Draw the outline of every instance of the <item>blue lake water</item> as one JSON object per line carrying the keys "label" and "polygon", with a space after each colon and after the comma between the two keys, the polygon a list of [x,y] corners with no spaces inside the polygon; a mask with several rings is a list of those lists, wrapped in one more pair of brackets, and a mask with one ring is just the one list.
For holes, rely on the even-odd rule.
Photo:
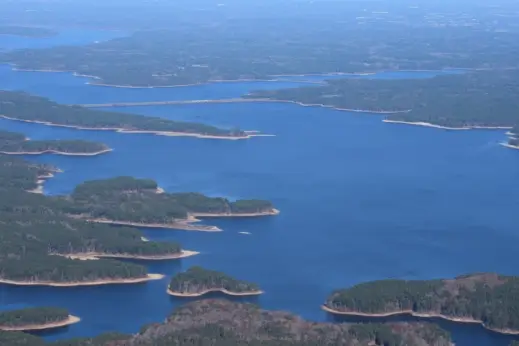
{"label": "blue lake water", "polygon": [[[124,134],[99,131],[83,131],[0,120],[0,128],[24,133],[31,138],[80,138],[101,141],[115,149],[111,153],[91,158],[48,155],[29,158],[35,161],[53,163],[65,171],[44,184],[47,194],[67,194],[78,184],[86,180],[125,175],[152,178],[168,191],[198,191],[209,195],[233,198],[264,198],[272,201],[281,212],[277,217],[205,221],[225,230],[220,233],[211,233],[144,229],[145,236],[152,240],[181,242],[186,249],[201,251],[201,255],[177,261],[143,262],[153,272],[168,275],[164,280],[134,285],[67,288],[17,287],[0,285],[0,303],[5,307],[53,305],[66,307],[83,319],[81,323],[44,335],[49,339],[94,335],[104,331],[136,332],[142,324],[162,321],[172,309],[189,300],[169,297],[165,292],[170,276],[195,264],[224,271],[238,278],[257,282],[266,292],[262,297],[249,299],[268,309],[288,310],[311,320],[324,321],[332,319],[320,310],[320,305],[332,290],[365,281],[386,278],[429,279],[485,271],[519,275],[515,253],[518,240],[519,152],[499,146],[506,136],[503,131],[450,131],[382,123],[379,115],[349,113],[316,107],[301,107],[293,104],[261,103],[133,107],[109,109],[181,120],[198,121],[226,127],[235,126],[277,135],[242,141],[234,141]],[[24,90],[66,103],[84,103],[236,97],[253,89],[299,85],[296,80],[288,82],[220,83],[184,88],[128,89],[85,85],[85,80],[63,73],[14,72],[6,68],[0,70],[0,88]],[[511,338],[486,331],[478,326],[440,322],[451,331],[458,346],[506,345]],[[393,78],[426,78],[438,74],[431,72],[392,73]]]}

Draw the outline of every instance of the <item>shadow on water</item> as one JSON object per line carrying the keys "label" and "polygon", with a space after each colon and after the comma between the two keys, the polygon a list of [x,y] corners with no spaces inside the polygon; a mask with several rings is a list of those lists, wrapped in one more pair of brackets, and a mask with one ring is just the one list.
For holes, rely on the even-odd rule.
{"label": "shadow on water", "polygon": [[463,345],[472,346],[474,345],[483,346],[506,345],[513,340],[519,340],[519,336],[507,335],[491,331],[485,328],[481,324],[473,323],[458,323],[438,318],[421,318],[408,315],[403,315],[375,318],[359,316],[344,316],[335,315],[330,313],[326,313],[328,322],[341,323],[376,323],[399,322],[425,322],[434,323],[451,333],[452,338],[455,344],[460,346]]}

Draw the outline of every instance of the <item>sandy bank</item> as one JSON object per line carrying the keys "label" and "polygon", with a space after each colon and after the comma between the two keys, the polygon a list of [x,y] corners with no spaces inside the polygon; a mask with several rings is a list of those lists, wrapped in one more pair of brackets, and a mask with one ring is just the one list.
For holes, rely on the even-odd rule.
{"label": "sandy bank", "polygon": [[165,190],[163,188],[159,187],[157,187],[156,192],[157,194],[161,194],[165,193]]}
{"label": "sandy bank", "polygon": [[160,274],[147,274],[146,277],[130,279],[106,279],[94,281],[69,282],[65,282],[35,281],[21,281],[4,279],[0,279],[0,284],[6,284],[20,286],[40,286],[63,287],[93,286],[99,285],[118,284],[129,284],[145,282],[152,280],[159,280],[164,278],[164,275]]}
{"label": "sandy bank", "polygon": [[180,297],[199,297],[212,292],[218,292],[226,294],[232,296],[255,296],[260,295],[264,293],[263,291],[259,291],[239,292],[235,292],[229,291],[225,289],[210,289],[202,291],[198,293],[184,293],[172,291],[168,288],[167,291],[168,294],[173,296]]}
{"label": "sandy bank", "polygon": [[87,260],[96,260],[100,258],[106,258],[129,259],[154,260],[160,260],[179,259],[194,256],[199,254],[199,252],[187,250],[183,250],[179,253],[159,255],[143,255],[121,254],[109,254],[92,252],[86,253],[81,253],[66,255],[58,254],[54,254],[72,259]]}
{"label": "sandy bank", "polygon": [[87,153],[83,153],[63,152],[55,150],[48,150],[36,152],[10,152],[0,151],[1,154],[12,155],[34,155],[49,154],[53,154],[71,156],[94,156],[106,153],[114,150],[110,148],[108,149],[107,149],[95,152]]}
{"label": "sandy bank", "polygon": [[384,119],[383,122],[388,123],[402,124],[428,127],[440,129],[451,130],[462,130],[481,129],[504,130],[512,129],[514,127],[500,126],[478,126],[456,127],[448,127],[426,122],[415,122],[401,121]]}
{"label": "sandy bank", "polygon": [[322,305],[321,308],[325,311],[332,314],[348,316],[353,316],[368,317],[379,318],[402,315],[409,315],[414,317],[425,318],[438,318],[454,322],[461,323],[481,324],[485,328],[492,331],[504,334],[519,335],[519,330],[503,329],[496,329],[487,327],[482,321],[466,317],[454,317],[441,314],[431,313],[421,313],[415,312],[411,310],[406,310],[383,313],[373,313],[351,312],[345,312],[332,309],[325,305]]}
{"label": "sandy bank", "polygon": [[77,316],[69,315],[67,319],[62,321],[44,324],[32,324],[21,326],[0,326],[0,330],[7,331],[30,331],[43,330],[63,327],[80,322],[81,319]]}
{"label": "sandy bank", "polygon": [[233,140],[248,139],[255,137],[274,136],[274,135],[247,133],[241,136],[226,136],[210,135],[198,133],[183,132],[165,131],[137,130],[131,130],[115,127],[84,127],[73,125],[64,125],[45,121],[29,120],[8,117],[4,115],[0,115],[0,117],[8,120],[39,124],[49,126],[68,128],[93,131],[111,131],[128,134],[149,134],[167,136],[194,137],[204,139],[218,139]]}
{"label": "sandy bank", "polygon": [[[234,218],[247,217],[251,217],[270,216],[277,215],[281,212],[279,210],[272,208],[274,209],[268,210],[270,211],[251,213],[189,213],[190,216],[195,218],[199,217],[204,218],[212,218],[225,217]],[[194,222],[199,220],[193,219],[193,223]]]}
{"label": "sandy bank", "polygon": [[501,145],[508,148],[513,149],[519,150],[519,146],[508,144],[510,143],[500,143],[500,145]]}
{"label": "sandy bank", "polygon": [[200,220],[189,220],[191,219],[181,220],[168,224],[146,223],[127,222],[123,221],[118,221],[103,219],[86,219],[86,221],[92,222],[109,224],[127,226],[147,228],[159,228],[192,231],[217,232],[222,231],[221,229],[215,226],[201,225],[193,225],[191,224]]}

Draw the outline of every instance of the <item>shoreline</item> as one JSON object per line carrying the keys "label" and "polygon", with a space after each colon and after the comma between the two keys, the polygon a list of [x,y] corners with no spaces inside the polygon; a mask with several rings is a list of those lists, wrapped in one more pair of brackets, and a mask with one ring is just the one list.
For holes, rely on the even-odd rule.
{"label": "shoreline", "polygon": [[103,219],[83,219],[89,222],[103,223],[123,226],[127,226],[149,228],[173,229],[180,230],[192,231],[215,232],[221,232],[222,230],[215,226],[210,226],[202,225],[198,226],[190,224],[192,223],[200,221],[196,219],[187,219],[179,221],[169,224],[148,224],[132,222],[120,221],[109,220]]}
{"label": "shoreline", "polygon": [[508,130],[513,128],[513,126],[482,126],[474,125],[476,126],[458,127],[450,127],[433,124],[434,123],[416,121],[418,122],[404,121],[384,119],[383,122],[385,123],[389,123],[409,125],[428,127],[432,128],[450,130],[475,130],[479,129],[498,130]]}
{"label": "shoreline", "polygon": [[77,153],[65,152],[54,150],[50,150],[52,149],[36,152],[12,152],[0,151],[0,154],[13,155],[33,155],[52,154],[70,156],[95,156],[109,152],[113,151],[113,149],[112,148],[108,148],[103,150],[95,152],[87,153]]}
{"label": "shoreline", "polygon": [[0,284],[5,284],[19,286],[39,286],[62,287],[71,287],[88,286],[92,286],[114,284],[129,284],[140,283],[155,280],[162,280],[165,276],[161,274],[147,274],[146,277],[130,279],[106,279],[94,281],[74,282],[68,282],[64,283],[47,281],[22,281],[12,280],[0,278]]}
{"label": "shoreline", "polygon": [[[39,194],[43,194],[44,192],[43,187],[44,189],[43,185],[46,181],[46,179],[49,179],[54,177],[54,173],[47,173],[49,174],[42,175],[38,175],[37,178],[37,182],[36,180],[37,187],[33,189],[29,190],[26,190],[26,192]],[[53,172],[58,173],[64,172],[59,169],[57,169]]]}
{"label": "shoreline", "polygon": [[278,209],[272,208],[271,210],[266,212],[246,213],[188,213],[193,218],[194,218],[192,222],[200,221],[195,219],[198,217],[203,218],[213,218],[226,217],[231,218],[250,217],[273,216],[281,214]]}
{"label": "shoreline", "polygon": [[79,322],[82,320],[78,317],[73,315],[69,315],[67,319],[62,321],[43,324],[30,324],[23,326],[0,326],[0,330],[5,331],[34,331],[51,329],[63,327],[71,325]]}
{"label": "shoreline", "polygon": [[132,259],[149,260],[165,260],[180,259],[189,257],[194,256],[200,254],[200,252],[187,250],[181,250],[180,253],[167,254],[161,255],[148,255],[150,256],[142,255],[120,254],[107,254],[92,252],[86,253],[64,254],[50,254],[55,255],[70,258],[68,259],[89,260],[96,260],[100,258]]}
{"label": "shoreline", "polygon": [[519,150],[519,146],[508,144],[510,143],[503,142],[505,143],[500,143],[500,145],[502,145],[504,147],[512,149]]}
{"label": "shoreline", "polygon": [[503,329],[498,329],[487,327],[484,322],[480,320],[476,320],[468,317],[451,317],[446,315],[431,313],[419,313],[412,310],[406,310],[383,313],[373,313],[351,312],[345,312],[333,309],[324,304],[321,307],[321,309],[329,313],[337,315],[367,317],[380,318],[403,315],[409,315],[414,317],[423,318],[437,318],[447,320],[453,322],[462,323],[479,324],[486,329],[497,333],[511,335],[519,335],[519,330]]}
{"label": "shoreline", "polygon": [[142,106],[173,105],[200,104],[236,103],[290,103],[305,107],[317,107],[328,108],[336,110],[361,113],[384,114],[390,114],[407,113],[412,110],[393,111],[357,109],[336,107],[331,105],[319,104],[307,104],[302,102],[290,100],[282,100],[267,98],[231,98],[227,99],[213,99],[191,100],[163,101],[137,102],[112,103],[98,104],[77,104],[75,105],[87,108],[127,107]]}
{"label": "shoreline", "polygon": [[84,127],[73,125],[68,125],[58,124],[46,121],[30,120],[9,117],[4,115],[0,115],[0,118],[15,121],[58,127],[69,128],[80,130],[99,131],[112,131],[125,134],[149,134],[167,136],[192,137],[204,139],[215,139],[236,140],[249,139],[253,137],[261,137],[274,136],[276,135],[264,134],[258,134],[253,131],[244,131],[246,135],[240,136],[231,136],[207,135],[199,133],[180,132],[170,131],[135,130],[130,130],[122,128],[104,127]]}
{"label": "shoreline", "polygon": [[255,296],[260,295],[264,293],[265,292],[260,290],[258,291],[234,292],[226,290],[227,289],[209,289],[202,291],[198,293],[184,293],[173,291],[168,287],[167,291],[166,291],[169,295],[177,297],[182,297],[186,298],[191,297],[199,297],[208,294],[208,293],[217,292],[232,296]]}

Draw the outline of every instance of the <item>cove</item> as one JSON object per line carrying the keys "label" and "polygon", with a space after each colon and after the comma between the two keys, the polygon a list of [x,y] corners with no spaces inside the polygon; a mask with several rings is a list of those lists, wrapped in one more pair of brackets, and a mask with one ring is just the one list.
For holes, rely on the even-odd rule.
{"label": "cove", "polygon": [[[214,234],[179,231],[143,229],[147,238],[160,241],[177,240],[189,249],[200,251],[200,255],[178,261],[143,262],[152,272],[166,274],[166,279],[137,285],[64,288],[0,286],[1,306],[26,306],[53,305],[65,307],[83,319],[81,323],[43,335],[50,340],[93,335],[104,331],[137,332],[142,324],[162,321],[172,309],[187,302],[164,293],[170,276],[193,265],[199,265],[258,283],[265,292],[261,297],[240,299],[257,303],[267,309],[287,310],[316,321],[331,320],[319,307],[332,290],[371,280],[387,278],[430,279],[472,272],[491,271],[514,275],[519,274],[515,252],[518,239],[517,223],[519,160],[518,152],[499,146],[505,137],[504,131],[448,131],[383,123],[380,115],[360,114],[286,104],[266,103],[134,107],[110,109],[178,120],[198,121],[226,127],[234,125],[277,135],[238,142],[75,130],[0,120],[0,128],[24,133],[32,139],[59,138],[78,138],[102,141],[115,149],[108,154],[89,158],[46,155],[27,159],[55,164],[65,171],[44,184],[47,194],[66,194],[83,181],[120,175],[153,178],[167,191],[194,191],[231,198],[263,198],[271,200],[282,213],[272,218],[207,221],[225,230]],[[95,102],[103,96],[108,101],[120,101],[123,97],[144,101],[152,97],[204,98],[201,90],[209,86],[209,97],[249,92],[257,83],[223,83],[185,88],[127,89],[89,86],[80,78],[64,73],[12,72],[7,69],[18,89],[52,97],[60,102]],[[451,332],[458,346],[505,346],[511,338],[486,331],[478,326],[439,322]],[[264,87],[280,87],[286,82],[274,82]],[[418,72],[425,78],[435,73]]]}

